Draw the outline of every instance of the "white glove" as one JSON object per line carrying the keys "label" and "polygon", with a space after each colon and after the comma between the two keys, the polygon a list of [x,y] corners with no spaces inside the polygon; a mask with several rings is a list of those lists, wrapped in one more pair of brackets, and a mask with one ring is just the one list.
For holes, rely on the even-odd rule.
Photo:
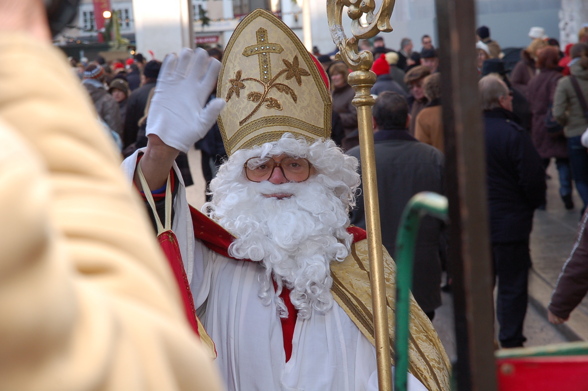
{"label": "white glove", "polygon": [[581,143],[584,147],[588,148],[588,127],[583,133],[581,137]]}
{"label": "white glove", "polygon": [[225,103],[224,99],[217,98],[206,103],[216,84],[221,65],[219,61],[210,57],[206,51],[200,48],[194,50],[183,48],[179,57],[175,54],[170,54],[164,59],[155,89],[148,114],[146,134],[156,134],[167,145],[186,153],[193,144],[203,138],[215,122]]}

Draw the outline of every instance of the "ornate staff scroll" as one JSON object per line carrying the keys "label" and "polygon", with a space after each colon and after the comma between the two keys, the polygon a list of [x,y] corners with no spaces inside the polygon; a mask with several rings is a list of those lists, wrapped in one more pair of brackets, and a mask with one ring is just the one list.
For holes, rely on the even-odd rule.
{"label": "ornate staff scroll", "polygon": [[[378,382],[380,390],[391,390],[392,385],[390,352],[386,306],[386,297],[383,265],[382,248],[373,137],[371,109],[375,101],[370,92],[377,76],[370,70],[373,60],[372,52],[366,51],[358,52],[358,41],[376,36],[380,31],[387,32],[391,31],[390,18],[396,0],[382,0],[379,10],[375,12],[376,4],[375,0],[327,0],[327,15],[331,35],[339,50],[339,56],[353,71],[349,76],[349,83],[355,91],[355,96],[352,102],[357,108],[366,221],[367,235],[370,261],[372,298],[373,302],[376,349],[378,368]],[[352,19],[351,30],[353,36],[348,39],[342,25],[342,16],[346,6],[348,16]],[[361,18],[366,14],[366,23],[362,25]]]}

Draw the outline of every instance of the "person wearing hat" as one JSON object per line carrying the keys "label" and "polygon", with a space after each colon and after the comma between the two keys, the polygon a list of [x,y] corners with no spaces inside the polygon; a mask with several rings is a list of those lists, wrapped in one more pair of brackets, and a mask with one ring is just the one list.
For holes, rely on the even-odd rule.
{"label": "person wearing hat", "polygon": [[432,74],[438,71],[439,61],[438,55],[436,49],[432,48],[430,49],[423,49],[421,52],[421,64],[429,68]]}
{"label": "person wearing hat", "polygon": [[[185,249],[186,273],[201,320],[214,341],[218,355],[216,361],[228,390],[378,390],[377,369],[374,341],[365,231],[349,226],[349,214],[359,182],[358,159],[345,155],[330,138],[331,104],[326,75],[298,38],[284,23],[267,11],[257,9],[241,21],[228,43],[222,65],[208,57],[205,51],[185,49],[179,55],[166,57],[151,105],[147,130],[149,141],[148,147],[125,160],[123,167],[130,180],[140,175],[136,172],[138,154],[143,153],[139,164],[150,189],[159,189],[174,176],[173,197],[173,223],[180,247]],[[173,159],[181,151],[186,151],[204,134],[217,118],[228,158],[210,184],[212,200],[203,206],[206,216],[188,207],[182,182],[172,168]],[[449,390],[450,365],[433,327],[417,304],[411,298],[411,326],[409,390]],[[393,291],[394,262],[386,255],[386,273]],[[218,78],[217,99],[205,103]]]}
{"label": "person wearing hat", "polygon": [[115,132],[120,136],[122,133],[123,123],[121,119],[119,107],[117,102],[107,91],[104,83],[105,77],[105,73],[103,67],[97,64],[90,64],[84,70],[82,83],[89,95],[99,116],[113,132]]}
{"label": "person wearing hat", "polygon": [[436,148],[440,151],[444,153],[444,130],[442,114],[441,99],[441,81],[439,73],[435,73],[426,77],[423,81],[423,87],[424,93],[427,99],[427,103],[424,108],[420,111],[414,120],[416,122],[415,127],[415,138],[420,141]]}
{"label": "person wearing hat", "polygon": [[395,92],[405,97],[408,96],[401,86],[393,80],[390,74],[390,67],[386,59],[385,55],[383,55],[376,59],[372,65],[372,70],[376,75],[376,81],[371,90],[371,94],[377,96],[384,91],[388,91]]}
{"label": "person wearing hat", "polygon": [[408,100],[410,107],[410,117],[411,119],[409,128],[409,132],[413,137],[415,133],[416,119],[419,112],[424,108],[427,103],[427,99],[424,93],[423,82],[426,77],[431,74],[430,68],[420,65],[411,69],[406,73],[405,82],[409,88],[411,95]]}
{"label": "person wearing hat", "polygon": [[478,41],[483,43],[488,46],[488,50],[489,58],[502,58],[502,51],[500,46],[495,40],[491,39],[490,34],[490,29],[486,26],[481,26],[476,30],[476,34]]}
{"label": "person wearing hat", "polygon": [[385,56],[386,61],[389,65],[390,69],[390,74],[392,79],[401,86],[405,93],[409,93],[408,86],[404,83],[404,78],[406,74],[405,71],[398,66],[398,62],[401,57],[399,52],[393,52],[386,53]]}
{"label": "person wearing hat", "polygon": [[117,78],[112,80],[109,87],[109,93],[111,94],[118,104],[122,123],[125,121],[126,109],[128,100],[129,90],[127,82],[124,79]]}
{"label": "person wearing hat", "polygon": [[141,77],[141,86],[137,89],[129,96],[128,101],[124,125],[123,140],[123,150],[136,141],[139,128],[139,120],[145,115],[145,111],[150,93],[155,86],[161,66],[161,62],[156,60],[150,60],[144,67]]}
{"label": "person wearing hat", "polygon": [[532,27],[531,28],[528,35],[529,37],[532,41],[536,39],[543,39],[547,38],[544,28],[536,26]]}
{"label": "person wearing hat", "polygon": [[491,58],[490,55],[490,51],[488,45],[481,41],[476,42],[477,60],[477,66],[478,72],[480,72],[481,73],[483,65],[485,61]]}

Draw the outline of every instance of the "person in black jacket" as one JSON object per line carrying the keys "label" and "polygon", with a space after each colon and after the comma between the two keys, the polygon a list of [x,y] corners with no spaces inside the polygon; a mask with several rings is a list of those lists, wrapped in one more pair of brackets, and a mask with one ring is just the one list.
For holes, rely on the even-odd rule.
{"label": "person in black jacket", "polygon": [[498,289],[496,303],[497,318],[500,327],[499,338],[501,346],[507,348],[523,346],[526,339],[523,334],[523,325],[527,309],[528,295],[528,274],[531,263],[529,247],[529,239],[532,226],[534,210],[545,202],[546,183],[544,170],[540,158],[533,145],[529,135],[515,120],[512,110],[512,97],[506,84],[497,76],[489,75],[479,80],[479,90],[484,112],[485,141],[487,172],[487,184],[492,256],[494,268],[494,277],[498,279]]}
{"label": "person in black jacket", "polygon": [[126,115],[123,133],[123,149],[134,143],[136,141],[139,128],[139,121],[145,114],[145,110],[151,90],[155,87],[161,66],[161,62],[156,60],[150,60],[145,66],[143,71],[141,87],[132,92],[128,99]]}

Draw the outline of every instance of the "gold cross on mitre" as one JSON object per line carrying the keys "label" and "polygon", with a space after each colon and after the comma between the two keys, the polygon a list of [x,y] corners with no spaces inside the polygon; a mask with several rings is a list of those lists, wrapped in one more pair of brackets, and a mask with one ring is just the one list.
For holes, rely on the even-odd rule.
{"label": "gold cross on mitre", "polygon": [[267,30],[263,28],[259,28],[256,33],[257,41],[256,45],[251,45],[245,48],[242,54],[247,57],[258,54],[260,74],[262,81],[266,83],[272,78],[271,65],[269,55],[271,53],[280,53],[284,50],[282,46],[278,44],[269,42]]}

